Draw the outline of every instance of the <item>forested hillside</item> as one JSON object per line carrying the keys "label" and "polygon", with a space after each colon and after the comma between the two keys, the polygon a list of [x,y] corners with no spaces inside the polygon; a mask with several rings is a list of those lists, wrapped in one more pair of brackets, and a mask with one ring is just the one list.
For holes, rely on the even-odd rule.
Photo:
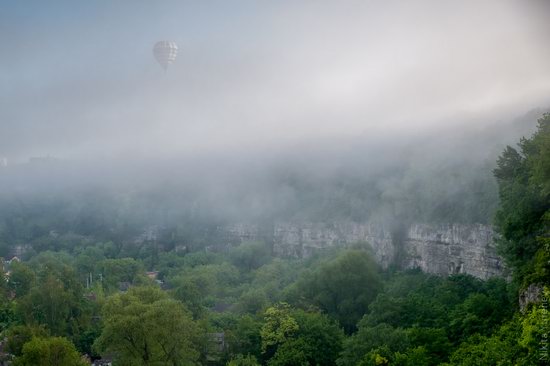
{"label": "forested hillside", "polygon": [[414,1],[345,0],[237,0],[0,1],[0,356],[2,366],[549,366],[550,229],[550,0]]}
{"label": "forested hillside", "polygon": [[[174,210],[182,201],[171,202],[168,195],[106,195],[100,190],[43,193],[18,191],[16,196],[3,196],[1,235],[4,276],[1,287],[0,329],[3,335],[2,357],[16,365],[85,365],[94,360],[112,360],[114,365],[351,365],[541,365],[547,362],[546,342],[548,333],[547,304],[550,275],[550,115],[545,114],[539,121],[535,134],[520,141],[518,148],[508,146],[493,165],[485,162],[463,173],[476,176],[460,182],[461,172],[456,175],[458,192],[444,192],[444,206],[433,205],[445,183],[435,181],[428,199],[418,193],[426,189],[425,185],[407,184],[408,169],[384,177],[400,176],[402,191],[390,198],[376,189],[381,185],[343,176],[327,180],[330,184],[313,189],[292,174],[287,176],[289,187],[303,187],[294,193],[304,199],[298,203],[320,218],[343,215],[364,219],[363,214],[380,214],[380,205],[370,211],[372,202],[391,202],[393,218],[406,218],[413,212],[429,212],[417,220],[454,220],[491,221],[493,206],[497,208],[494,222],[499,233],[498,248],[512,272],[510,281],[500,277],[483,281],[464,274],[442,277],[425,274],[418,270],[381,269],[374,259],[368,243],[358,243],[348,248],[336,248],[305,259],[276,259],[268,242],[248,242],[220,252],[215,227],[229,218],[196,209]],[[322,192],[340,199],[325,207],[308,206],[306,202],[324,202],[314,197]],[[535,288],[534,300],[520,310],[518,298],[528,287]],[[491,178],[494,172],[500,200],[493,196]],[[163,225],[169,229],[155,230],[151,225]],[[446,171],[433,170],[430,179]],[[407,205],[398,198],[410,195]],[[474,210],[480,217],[468,217]]]}
{"label": "forested hillside", "polygon": [[298,147],[285,153],[266,155],[256,158],[240,154],[206,159],[176,161],[168,160],[104,162],[76,161],[52,159],[9,166],[0,170],[0,255],[8,255],[15,246],[27,246],[37,251],[71,249],[83,241],[100,242],[113,242],[124,255],[138,256],[151,249],[141,247],[143,232],[154,230],[158,247],[170,249],[182,244],[194,250],[218,244],[221,239],[217,230],[220,225],[238,223],[266,224],[277,220],[288,222],[328,222],[349,221],[362,223],[373,220],[404,226],[411,223],[476,223],[491,224],[498,202],[498,187],[492,171],[496,166],[496,159],[507,144],[514,144],[518,137],[531,135],[538,113],[532,112],[498,128],[494,125],[466,128],[459,131],[445,129],[428,135],[407,137],[399,134],[379,140],[368,136],[342,141],[328,141],[321,147]]}

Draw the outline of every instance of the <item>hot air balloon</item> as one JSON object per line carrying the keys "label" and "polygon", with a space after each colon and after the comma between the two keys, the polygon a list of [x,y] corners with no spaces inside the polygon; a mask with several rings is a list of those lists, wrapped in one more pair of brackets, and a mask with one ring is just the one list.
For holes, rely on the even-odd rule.
{"label": "hot air balloon", "polygon": [[171,41],[159,41],[154,45],[153,50],[154,57],[163,68],[166,71],[169,65],[170,65],[175,61],[178,51],[178,47],[176,43]]}

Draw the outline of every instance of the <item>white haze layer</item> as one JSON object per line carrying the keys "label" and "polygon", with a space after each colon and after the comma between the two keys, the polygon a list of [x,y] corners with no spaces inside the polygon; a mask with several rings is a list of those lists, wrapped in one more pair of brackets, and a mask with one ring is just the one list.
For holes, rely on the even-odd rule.
{"label": "white haze layer", "polygon": [[[411,138],[498,122],[550,104],[550,2],[529,0],[434,1],[236,1],[162,1],[22,2],[4,1],[0,3],[0,39],[4,53],[0,59],[0,155],[15,161],[48,154],[67,159],[110,159],[116,157],[150,158],[247,152],[251,155],[298,145],[318,145],[355,137],[374,142],[399,136]],[[181,49],[177,59],[165,75],[150,52],[156,40],[175,40]]]}

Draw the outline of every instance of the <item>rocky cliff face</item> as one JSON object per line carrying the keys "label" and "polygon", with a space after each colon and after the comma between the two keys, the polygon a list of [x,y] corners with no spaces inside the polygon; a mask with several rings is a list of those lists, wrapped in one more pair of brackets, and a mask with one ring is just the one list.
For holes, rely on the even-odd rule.
{"label": "rocky cliff face", "polygon": [[425,272],[443,275],[461,273],[466,273],[484,279],[503,274],[502,260],[496,254],[493,242],[494,233],[491,227],[483,225],[463,225],[459,224],[437,225],[414,224],[407,227],[391,228],[382,224],[369,223],[363,224],[349,222],[325,224],[321,223],[291,223],[280,222],[264,226],[245,224],[230,225],[222,229],[233,243],[254,240],[264,240],[272,245],[274,254],[284,257],[306,257],[319,250],[337,246],[344,246],[359,242],[367,242],[372,246],[377,261],[384,267],[394,264],[401,268],[420,268]]}
{"label": "rocky cliff face", "polygon": [[531,304],[540,302],[543,294],[543,288],[544,290],[543,284],[539,283],[530,284],[527,288],[520,292],[519,298],[519,302],[520,310],[523,314],[527,308]]}

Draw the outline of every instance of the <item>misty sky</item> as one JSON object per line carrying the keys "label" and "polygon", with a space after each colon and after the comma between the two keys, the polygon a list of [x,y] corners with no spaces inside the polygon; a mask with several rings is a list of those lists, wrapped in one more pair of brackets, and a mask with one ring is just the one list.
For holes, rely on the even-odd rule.
{"label": "misty sky", "polygon": [[[213,1],[28,1],[0,0],[0,42],[3,51],[0,60],[0,155],[16,161],[47,154],[71,159],[88,157],[193,155],[205,151],[257,150],[315,141],[363,136],[367,139],[398,132],[413,134],[428,130],[437,131],[447,126],[470,125],[513,118],[535,108],[550,106],[550,0],[414,1]],[[165,74],[152,56],[152,47],[157,40],[174,40],[181,48],[175,64]]]}

